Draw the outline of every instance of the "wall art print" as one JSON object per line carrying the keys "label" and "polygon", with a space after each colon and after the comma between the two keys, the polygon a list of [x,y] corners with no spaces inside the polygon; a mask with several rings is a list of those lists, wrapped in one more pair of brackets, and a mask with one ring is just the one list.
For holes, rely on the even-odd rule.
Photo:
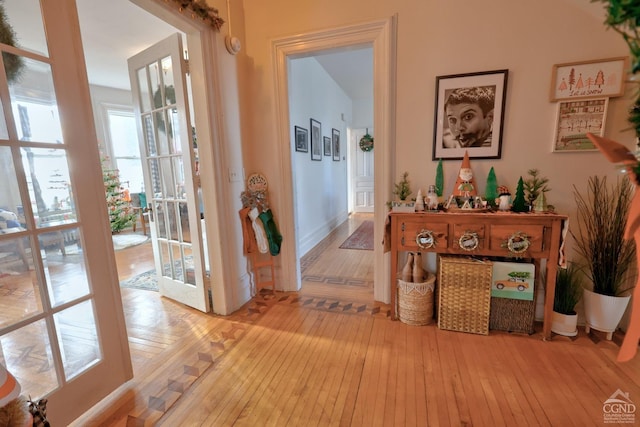
{"label": "wall art print", "polygon": [[615,58],[559,64],[553,65],[550,101],[608,96],[614,97],[623,95],[629,57],[617,57]]}
{"label": "wall art print", "polygon": [[597,147],[587,138],[586,133],[591,133],[595,135],[603,136],[607,112],[609,98],[605,98],[583,99],[558,102],[553,148],[553,152],[597,151]]}
{"label": "wall art print", "polygon": [[436,96],[433,153],[433,160],[460,160],[468,153],[469,158],[484,158],[491,159],[500,158],[501,150],[508,70],[500,70],[441,76],[436,76]]}

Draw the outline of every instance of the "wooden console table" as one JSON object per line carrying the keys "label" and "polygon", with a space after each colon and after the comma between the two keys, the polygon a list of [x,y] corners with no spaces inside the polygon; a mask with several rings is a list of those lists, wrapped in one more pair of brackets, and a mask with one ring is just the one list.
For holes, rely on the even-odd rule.
{"label": "wooden console table", "polygon": [[446,212],[422,212],[410,213],[390,212],[391,284],[392,319],[397,319],[397,299],[398,251],[431,252],[445,254],[531,258],[535,260],[537,272],[539,269],[539,259],[547,259],[546,272],[543,329],[543,339],[550,339],[555,285],[563,223],[567,216],[548,213],[504,213],[500,212],[478,213]]}

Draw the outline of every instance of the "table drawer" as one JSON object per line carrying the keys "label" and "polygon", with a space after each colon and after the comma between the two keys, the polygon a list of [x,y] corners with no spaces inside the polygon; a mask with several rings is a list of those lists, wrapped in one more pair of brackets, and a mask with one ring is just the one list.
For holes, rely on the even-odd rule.
{"label": "table drawer", "polygon": [[459,250],[471,253],[482,250],[486,247],[485,238],[485,225],[476,223],[454,223],[452,233],[452,249]]}
{"label": "table drawer", "polygon": [[406,221],[399,224],[400,247],[404,250],[413,250],[448,249],[448,223],[428,223],[417,221]]}
{"label": "table drawer", "polygon": [[544,233],[544,225],[492,225],[490,233],[490,249],[494,251],[503,251],[507,254],[514,255],[522,255],[526,256],[532,253],[540,253],[543,251]]}

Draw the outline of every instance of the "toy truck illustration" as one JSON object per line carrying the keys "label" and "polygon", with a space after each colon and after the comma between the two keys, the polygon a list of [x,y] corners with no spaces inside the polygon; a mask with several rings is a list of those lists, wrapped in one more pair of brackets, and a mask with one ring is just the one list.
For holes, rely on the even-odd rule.
{"label": "toy truck illustration", "polygon": [[495,283],[496,288],[501,290],[507,287],[517,288],[518,291],[523,291],[530,286],[526,280],[531,277],[531,272],[523,272],[513,271],[508,274],[509,279],[505,280],[501,280],[496,282]]}

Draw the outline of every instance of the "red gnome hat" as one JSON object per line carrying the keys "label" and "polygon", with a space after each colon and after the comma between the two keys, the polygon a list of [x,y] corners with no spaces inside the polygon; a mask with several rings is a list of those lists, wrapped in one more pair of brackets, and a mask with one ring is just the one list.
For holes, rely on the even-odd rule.
{"label": "red gnome hat", "polygon": [[453,193],[455,196],[470,197],[475,197],[477,194],[477,187],[471,168],[467,150],[465,153],[461,166],[459,174],[454,187]]}

